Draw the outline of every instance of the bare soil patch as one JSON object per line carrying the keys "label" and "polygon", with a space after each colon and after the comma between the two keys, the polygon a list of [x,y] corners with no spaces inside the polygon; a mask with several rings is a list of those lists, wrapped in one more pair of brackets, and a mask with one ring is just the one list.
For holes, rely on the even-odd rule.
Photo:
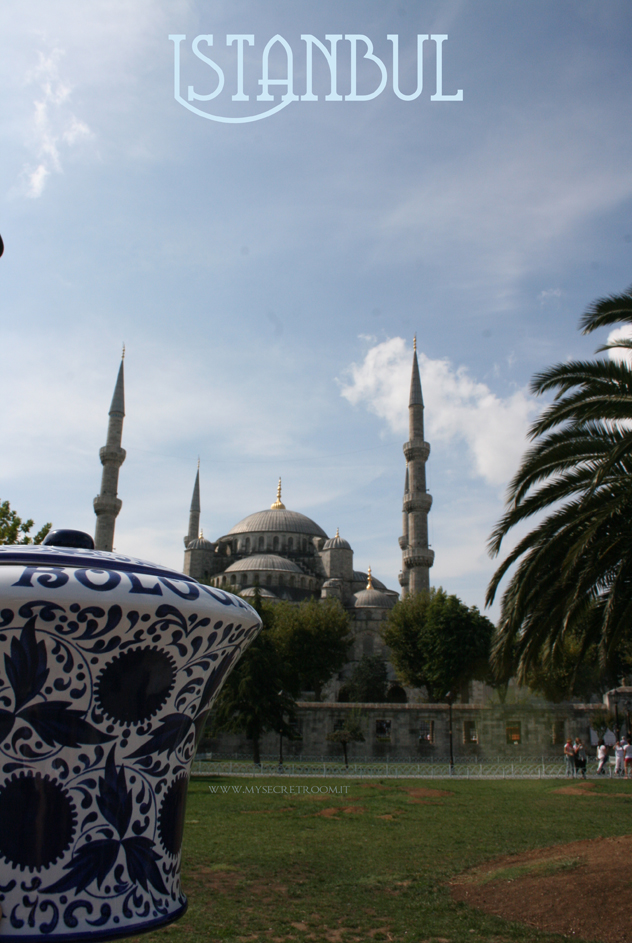
{"label": "bare soil patch", "polygon": [[454,796],[453,792],[447,790],[443,790],[424,787],[413,787],[403,789],[410,797],[415,799],[434,798],[441,798]]}
{"label": "bare soil patch", "polygon": [[632,939],[630,914],[632,835],[570,843],[499,859],[465,873],[451,883],[451,893],[454,899],[509,920],[517,921],[542,930],[604,943],[628,943]]}

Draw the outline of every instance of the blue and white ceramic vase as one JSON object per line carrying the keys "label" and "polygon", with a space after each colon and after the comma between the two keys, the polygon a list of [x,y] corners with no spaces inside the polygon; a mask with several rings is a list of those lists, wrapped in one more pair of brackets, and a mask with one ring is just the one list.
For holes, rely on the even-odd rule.
{"label": "blue and white ceramic vase", "polygon": [[186,901],[180,887],[180,857],[189,769],[207,714],[227,675],[262,625],[256,612],[241,599],[163,568],[118,554],[53,547],[0,547],[0,733],[0,941],[11,943],[39,940],[96,941],[128,936],[172,921],[184,913]]}

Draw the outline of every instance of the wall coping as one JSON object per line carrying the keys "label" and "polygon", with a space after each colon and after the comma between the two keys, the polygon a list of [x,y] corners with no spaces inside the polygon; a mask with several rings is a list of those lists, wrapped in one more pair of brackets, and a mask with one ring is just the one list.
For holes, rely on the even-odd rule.
{"label": "wall coping", "polygon": [[[366,710],[383,712],[448,712],[448,705],[443,703],[406,703],[398,704],[387,702],[369,703],[300,701],[295,703],[298,709],[308,711],[355,710]],[[572,711],[582,713],[603,711],[607,712],[606,706],[602,704],[567,703],[558,704],[545,703],[541,704],[482,704],[478,703],[453,705],[453,712],[478,712],[482,711],[504,713],[565,712]]]}

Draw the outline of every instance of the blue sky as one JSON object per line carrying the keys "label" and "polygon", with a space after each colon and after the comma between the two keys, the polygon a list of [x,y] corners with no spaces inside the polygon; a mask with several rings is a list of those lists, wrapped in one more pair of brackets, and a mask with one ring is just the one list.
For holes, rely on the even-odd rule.
{"label": "blue sky", "polygon": [[[4,358],[0,495],[25,516],[92,531],[107,418],[122,342],[126,342],[126,462],[121,469],[116,549],[179,568],[197,457],[201,458],[204,535],[216,538],[247,514],[270,505],[281,474],[285,504],[312,517],[331,535],[337,526],[354,547],[356,563],[397,588],[408,387],[413,333],[417,333],[430,443],[431,538],[436,554],[433,581],[480,606],[494,564],[486,557],[485,542],[502,509],[504,490],[520,459],[526,429],[539,408],[527,391],[531,374],[554,361],[591,354],[601,339],[578,334],[577,320],[592,299],[622,290],[632,281],[632,189],[629,40],[632,12],[624,0],[528,0],[288,2],[160,2],[7,0],[1,10],[0,228],[7,248],[0,264]],[[190,50],[195,36],[213,34],[214,46],[198,46],[226,72],[225,90],[200,106],[226,117],[258,112],[263,46],[279,33],[294,53],[294,93],[305,92],[305,35],[366,35],[388,71],[387,86],[368,101],[324,101],[330,85],[322,54],[314,51],[315,102],[298,100],[266,119],[236,125],[205,120],[174,100],[173,34],[183,35],[182,88],[212,93],[216,74]],[[444,93],[463,91],[463,101],[433,101],[436,42],[424,43],[424,89],[416,100],[402,101],[393,92],[390,34],[399,36],[402,90],[415,90],[417,34],[443,35]],[[250,103],[235,103],[236,46],[226,47],[227,34],[254,35],[254,46],[245,48],[244,80]],[[375,90],[381,73],[358,40],[358,91]],[[338,41],[338,92],[349,95],[350,40]],[[270,58],[271,76],[284,76],[280,44]]]}

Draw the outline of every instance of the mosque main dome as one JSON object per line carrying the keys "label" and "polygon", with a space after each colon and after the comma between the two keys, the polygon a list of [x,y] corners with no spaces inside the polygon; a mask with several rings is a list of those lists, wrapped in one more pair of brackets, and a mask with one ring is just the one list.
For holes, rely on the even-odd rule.
{"label": "mosque main dome", "polygon": [[327,535],[323,529],[311,519],[301,513],[285,509],[270,508],[249,515],[232,527],[227,536],[231,536],[261,532],[282,532],[321,537],[327,540]]}
{"label": "mosque main dome", "polygon": [[[223,541],[244,535],[273,533],[280,534],[295,534],[306,537],[327,539],[327,535],[321,527],[305,515],[287,509],[281,500],[281,479],[279,479],[276,501],[267,509],[249,515],[233,526],[225,537],[219,539]],[[265,548],[262,542],[260,549]]]}

